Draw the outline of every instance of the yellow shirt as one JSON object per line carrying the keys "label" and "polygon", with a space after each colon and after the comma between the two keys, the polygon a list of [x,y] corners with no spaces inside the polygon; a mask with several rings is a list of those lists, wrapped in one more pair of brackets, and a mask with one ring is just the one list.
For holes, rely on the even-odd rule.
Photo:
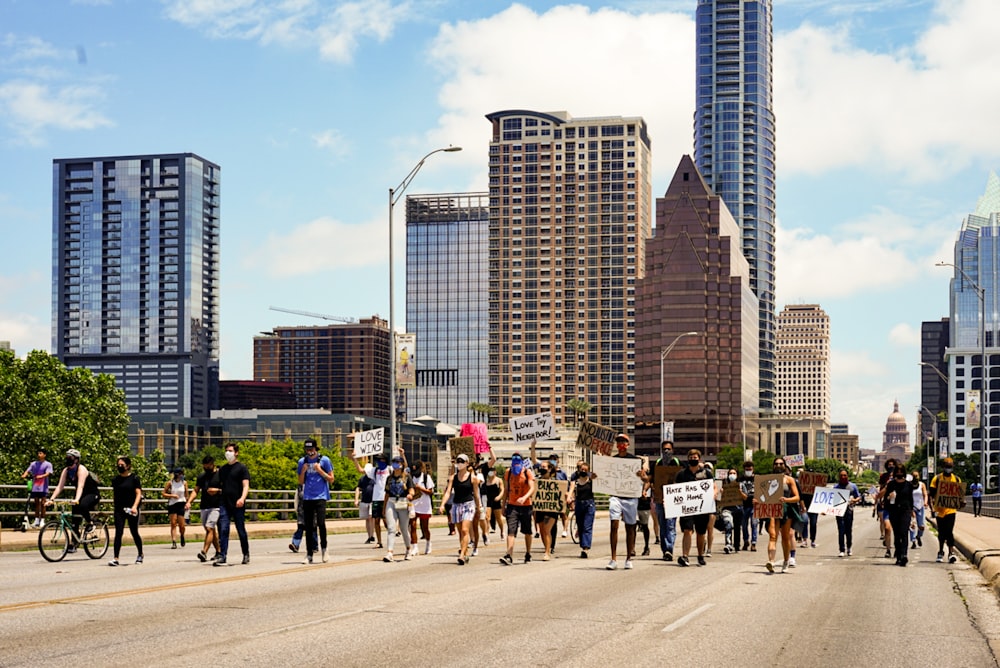
{"label": "yellow shirt", "polygon": [[946,482],[954,482],[961,483],[961,479],[953,473],[949,475],[941,474],[936,475],[931,481],[929,488],[932,490],[931,495],[934,499],[934,511],[938,517],[944,517],[948,515],[956,513],[958,509],[950,508],[941,508],[937,506],[937,501],[936,494],[939,480]]}

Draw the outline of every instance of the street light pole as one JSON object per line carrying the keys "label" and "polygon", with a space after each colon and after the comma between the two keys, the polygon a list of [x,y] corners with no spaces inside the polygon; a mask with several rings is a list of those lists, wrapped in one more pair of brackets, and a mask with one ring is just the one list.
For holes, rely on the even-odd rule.
{"label": "street light pole", "polygon": [[980,302],[980,312],[981,326],[979,332],[981,352],[981,385],[982,395],[980,399],[981,423],[981,441],[980,476],[983,484],[988,480],[987,469],[987,457],[989,426],[989,407],[988,366],[986,350],[985,289],[975,281],[960,267],[952,263],[938,262],[935,266],[949,266],[957,270],[976,292]]}
{"label": "street light pole", "polygon": [[690,331],[676,336],[674,340],[667,346],[661,349],[660,356],[660,427],[661,443],[665,438],[665,423],[664,400],[664,362],[666,357],[680,340],[687,336],[698,336],[700,332]]}
{"label": "street light pole", "polygon": [[[941,455],[938,451],[938,445],[939,431],[937,415],[931,412],[925,407],[921,405],[920,408],[928,412],[934,422],[934,442],[935,448],[933,456],[935,460]],[[943,373],[934,365],[927,362],[919,362],[918,365],[927,367],[936,373],[944,382],[948,390],[950,397],[950,380],[948,376]],[[946,455],[950,455],[950,438],[947,452],[946,450]]]}
{"label": "street light pole", "polygon": [[454,152],[461,151],[462,147],[450,146],[431,151],[422,157],[404,178],[396,188],[389,188],[388,194],[389,256],[389,319],[390,341],[390,389],[389,452],[390,456],[394,454],[397,446],[396,413],[396,344],[394,305],[394,271],[393,212],[394,206],[429,157],[440,152]]}
{"label": "street light pole", "polygon": [[938,420],[937,415],[921,404],[919,408],[928,414],[933,419],[933,435],[932,442],[934,450],[933,453],[935,460],[938,456]]}

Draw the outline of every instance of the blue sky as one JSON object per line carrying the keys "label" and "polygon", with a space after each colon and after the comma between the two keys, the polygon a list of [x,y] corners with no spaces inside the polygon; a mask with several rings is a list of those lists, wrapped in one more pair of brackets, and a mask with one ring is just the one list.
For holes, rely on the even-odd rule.
{"label": "blue sky", "polygon": [[[444,0],[46,0],[0,0],[0,234],[4,240],[0,270],[0,336],[20,352],[50,348],[51,168],[52,158],[191,151],[222,165],[222,374],[226,379],[252,376],[251,337],[274,326],[317,322],[267,310],[270,305],[358,318],[388,313],[386,194],[428,150],[454,143],[465,150],[433,157],[413,183],[408,194],[486,189],[489,124],[484,114],[509,107],[568,112],[574,116],[642,115],[653,138],[654,194],[661,197],[681,155],[692,151],[694,0],[557,3]],[[777,304],[819,303],[832,319],[832,420],[848,423],[864,447],[879,447],[886,419],[897,399],[911,429],[919,409],[919,323],[947,316],[949,271],[933,264],[951,259],[954,236],[1000,162],[996,114],[1000,97],[1000,56],[991,30],[1000,23],[1000,4],[994,0],[775,0],[775,53],[778,175]],[[397,276],[403,276],[402,234],[397,234]],[[397,287],[397,320],[404,321],[402,282]]]}

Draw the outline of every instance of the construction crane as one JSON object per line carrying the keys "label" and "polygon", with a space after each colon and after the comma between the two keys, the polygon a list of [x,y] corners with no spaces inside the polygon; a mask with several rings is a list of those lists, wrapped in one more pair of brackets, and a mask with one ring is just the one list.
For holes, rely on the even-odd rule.
{"label": "construction crane", "polygon": [[269,309],[273,311],[283,312],[315,318],[345,323],[353,323],[357,321],[353,318],[347,317],[342,317],[324,314],[305,311],[284,308],[280,307],[270,306]]}

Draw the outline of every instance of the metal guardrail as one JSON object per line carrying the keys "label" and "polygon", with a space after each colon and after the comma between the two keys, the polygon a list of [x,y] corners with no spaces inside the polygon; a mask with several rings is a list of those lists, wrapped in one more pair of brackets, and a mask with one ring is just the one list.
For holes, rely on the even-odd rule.
{"label": "metal guardrail", "polygon": [[[1000,518],[1000,494],[989,494],[982,496],[982,515],[995,518]],[[966,506],[959,511],[972,514],[973,510],[973,502],[971,496],[965,496]]]}

